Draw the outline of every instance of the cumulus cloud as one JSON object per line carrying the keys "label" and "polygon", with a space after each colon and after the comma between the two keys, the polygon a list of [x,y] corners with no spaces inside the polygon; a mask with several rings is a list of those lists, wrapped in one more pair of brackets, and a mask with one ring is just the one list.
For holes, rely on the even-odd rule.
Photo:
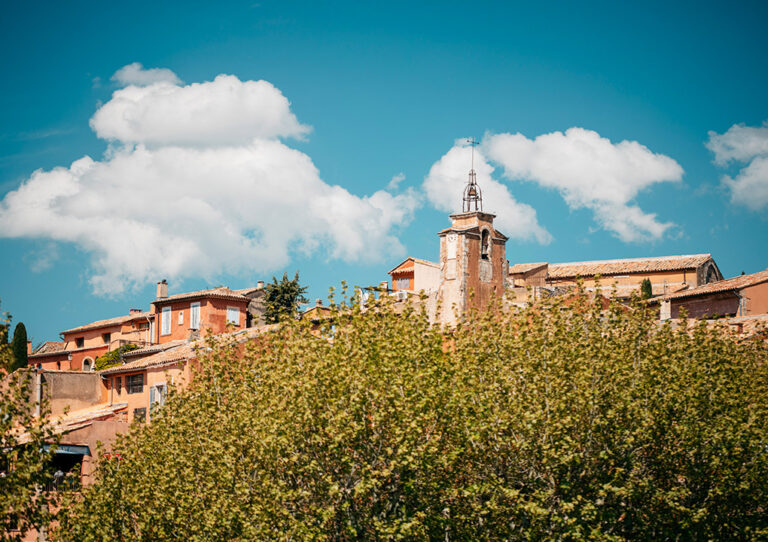
{"label": "cumulus cloud", "polygon": [[111,80],[123,86],[133,85],[138,86],[145,86],[160,83],[168,83],[178,85],[182,82],[173,71],[165,68],[157,68],[145,69],[142,64],[138,62],[134,62],[121,68],[112,76]]}
{"label": "cumulus cloud", "polygon": [[290,103],[280,91],[267,81],[241,81],[235,76],[219,75],[212,81],[181,86],[170,82],[158,82],[145,86],[132,85],[114,92],[112,98],[95,113],[90,122],[92,128],[100,138],[134,144],[140,143],[149,146],[176,145],[209,147],[246,144],[255,138],[302,137],[310,131],[310,127],[300,124],[290,109]]}
{"label": "cumulus cloud", "polygon": [[[362,198],[322,180],[310,157],[277,139],[285,131],[275,128],[274,118],[294,118],[283,95],[269,83],[257,82],[258,91],[279,99],[253,101],[247,96],[253,82],[241,82],[230,76],[219,76],[214,82],[179,87],[162,82],[142,88],[130,86],[120,91],[97,112],[92,123],[101,137],[115,138],[120,145],[111,145],[101,161],[86,156],[65,167],[37,171],[0,202],[0,236],[44,239],[72,243],[91,255],[91,284],[97,294],[116,294],[131,286],[153,282],[159,278],[214,277],[221,273],[247,275],[278,270],[288,265],[293,254],[320,252],[348,262],[376,262],[382,255],[403,254],[405,250],[395,235],[396,228],[409,222],[418,203],[413,192],[395,194],[381,190]],[[123,90],[144,105],[135,109],[121,105],[123,111],[133,111],[136,124],[113,115],[100,115],[124,98]],[[188,112],[178,103],[165,112],[154,100],[163,100],[166,92],[175,93]],[[205,126],[217,108],[228,112],[215,128]],[[225,146],[220,136],[228,127],[241,138]],[[217,90],[220,81],[233,91],[230,104]],[[194,132],[190,145],[181,145],[185,128]],[[205,145],[205,129],[213,142]],[[238,119],[234,113],[238,107],[244,108]]]}
{"label": "cumulus cloud", "polygon": [[392,190],[396,190],[400,184],[406,177],[404,173],[400,172],[392,177],[387,186],[387,189]]}
{"label": "cumulus cloud", "polygon": [[722,181],[723,185],[731,191],[731,202],[743,205],[754,211],[758,211],[768,206],[768,120],[759,127],[750,127],[743,124],[732,125],[724,134],[718,134],[713,131],[708,132],[709,138],[706,144],[707,148],[714,153],[714,160],[717,165],[724,167],[732,163],[739,163],[746,164],[735,177],[723,174]]}
{"label": "cumulus cloud", "polygon": [[683,168],[671,157],[654,153],[637,141],[623,141],[615,143],[593,131],[575,127],[564,132],[553,132],[530,139],[523,135],[506,133],[486,136],[481,145],[489,160],[503,167],[503,176],[511,181],[523,180],[532,181],[543,187],[557,190],[572,209],[587,208],[593,211],[596,221],[626,243],[660,239],[675,224],[658,221],[655,214],[645,212],[632,202],[639,192],[656,183],[681,181]]}
{"label": "cumulus cloud", "polygon": [[[506,186],[492,178],[494,168],[486,160],[482,152],[475,150],[474,161],[478,184],[483,193],[484,211],[497,214],[496,223],[502,233],[512,238],[524,240],[533,240],[544,244],[550,242],[552,238],[549,232],[539,224],[535,210],[529,205],[516,201]],[[423,184],[423,188],[427,198],[437,209],[448,212],[460,211],[463,191],[466,184],[470,160],[470,148],[464,146],[464,140],[456,140],[454,146],[432,166]]]}

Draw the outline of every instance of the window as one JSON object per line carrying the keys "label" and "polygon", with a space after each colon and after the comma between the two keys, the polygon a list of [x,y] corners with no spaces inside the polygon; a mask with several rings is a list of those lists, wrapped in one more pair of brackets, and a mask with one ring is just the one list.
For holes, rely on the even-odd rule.
{"label": "window", "polygon": [[116,377],[115,380],[115,390],[118,395],[121,393],[122,387],[122,377]]}
{"label": "window", "polygon": [[200,325],[200,302],[195,302],[190,305],[190,329],[199,329]]}
{"label": "window", "polygon": [[235,307],[227,307],[227,324],[233,324],[238,327],[240,323],[240,310]]}
{"label": "window", "polygon": [[77,348],[81,348],[84,347],[84,338],[82,337],[80,337],[75,339],[75,344]]}
{"label": "window", "polygon": [[144,381],[143,374],[137,374],[135,375],[130,375],[126,377],[126,387],[127,393],[131,394],[138,393],[142,393],[143,389]]}
{"label": "window", "polygon": [[93,367],[93,363],[91,359],[86,357],[83,361],[82,366],[82,370],[85,371],[91,371]]}
{"label": "window", "polygon": [[138,325],[138,329],[141,330],[145,330],[149,329],[149,322],[140,322]]}
{"label": "window", "polygon": [[171,307],[163,307],[161,313],[161,335],[169,335],[171,332]]}
{"label": "window", "polygon": [[409,277],[406,277],[402,278],[397,278],[395,284],[397,290],[406,290],[410,289],[410,279]]}
{"label": "window", "polygon": [[158,408],[164,404],[167,394],[167,389],[165,384],[159,384],[154,386],[150,387],[150,416],[153,416]]}
{"label": "window", "polygon": [[104,344],[109,344],[110,342],[111,337],[111,333],[105,333],[101,335],[103,336],[102,337]]}
{"label": "window", "polygon": [[146,408],[135,408],[133,411],[133,417],[135,422],[145,423],[146,421]]}
{"label": "window", "polygon": [[184,311],[182,310],[180,310],[178,314],[178,325],[183,325],[184,321]]}
{"label": "window", "polygon": [[488,260],[490,255],[490,234],[488,230],[483,230],[481,240],[481,259]]}

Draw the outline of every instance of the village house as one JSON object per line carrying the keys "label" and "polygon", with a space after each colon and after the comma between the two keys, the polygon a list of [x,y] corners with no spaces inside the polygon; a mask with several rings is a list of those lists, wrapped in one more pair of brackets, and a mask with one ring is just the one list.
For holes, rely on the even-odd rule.
{"label": "village house", "polygon": [[644,279],[650,280],[653,295],[657,296],[697,287],[706,284],[722,280],[722,274],[710,254],[695,254],[657,257],[587,261],[550,264],[546,262],[514,264],[510,266],[508,288],[518,301],[526,301],[529,295],[537,298],[547,294],[570,289],[577,285],[578,280],[582,280],[584,287],[588,290],[594,289],[596,284],[607,294],[615,287],[617,298],[629,298],[633,292],[637,293]]}
{"label": "village house", "polygon": [[723,317],[733,317],[742,318],[768,314],[768,269],[756,273],[738,276],[717,282],[707,284],[694,288],[664,295],[661,299],[660,319],[678,318],[683,310],[692,318],[701,319]]}
{"label": "village house", "polygon": [[131,309],[129,314],[80,326],[61,332],[62,342],[46,342],[29,356],[29,365],[48,370],[76,370],[89,371],[93,370],[97,357],[127,344],[135,344],[140,346],[151,344],[151,327],[155,317],[149,312],[143,312],[138,309]]}
{"label": "village house", "polygon": [[157,283],[157,293],[151,311],[157,324],[153,330],[151,344],[161,344],[177,340],[195,339],[209,333],[217,334],[236,329],[243,329],[264,323],[263,319],[264,309],[263,302],[264,282],[260,280],[256,287],[238,290],[222,287],[168,296],[168,282],[164,280]]}

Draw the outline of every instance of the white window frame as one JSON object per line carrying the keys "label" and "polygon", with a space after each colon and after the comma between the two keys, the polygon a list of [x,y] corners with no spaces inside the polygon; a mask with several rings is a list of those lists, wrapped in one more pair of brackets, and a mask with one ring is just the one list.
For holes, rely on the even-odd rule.
{"label": "white window frame", "polygon": [[[240,309],[237,307],[232,307],[228,306],[226,316],[226,324],[233,324],[236,326],[240,326]],[[232,318],[234,312],[237,312],[236,320]]]}
{"label": "white window frame", "polygon": [[406,277],[397,278],[395,281],[395,286],[397,290],[410,290],[410,277],[406,276]]}
{"label": "white window frame", "polygon": [[182,310],[181,309],[178,313],[178,325],[180,325],[180,326],[184,324],[184,311]]}
{"label": "white window frame", "polygon": [[171,307],[163,307],[161,311],[161,336],[171,335]]}
{"label": "white window frame", "polygon": [[190,304],[190,329],[196,329],[194,330],[200,329],[200,309],[201,305],[200,302],[194,302]]}

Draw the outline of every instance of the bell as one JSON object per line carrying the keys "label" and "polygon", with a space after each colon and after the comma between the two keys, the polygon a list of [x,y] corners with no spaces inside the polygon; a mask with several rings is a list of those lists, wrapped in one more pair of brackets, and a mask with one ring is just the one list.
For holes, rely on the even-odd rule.
{"label": "bell", "polygon": [[475,197],[478,195],[474,186],[470,186],[469,191],[468,189],[467,195],[470,197]]}

